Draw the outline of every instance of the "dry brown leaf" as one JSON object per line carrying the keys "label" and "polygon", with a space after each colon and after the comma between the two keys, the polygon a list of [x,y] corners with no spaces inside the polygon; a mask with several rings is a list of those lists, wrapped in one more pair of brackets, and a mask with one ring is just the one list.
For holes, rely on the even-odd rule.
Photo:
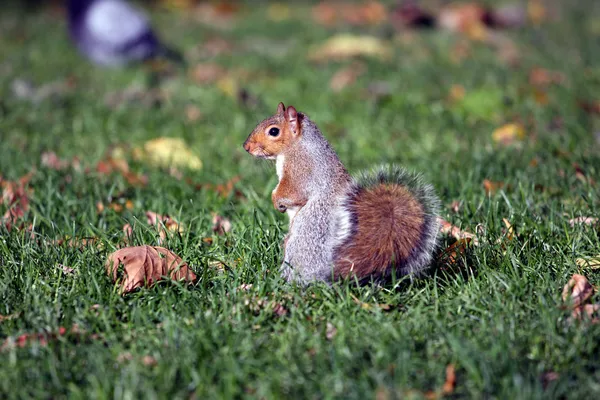
{"label": "dry brown leaf", "polygon": [[66,274],[71,275],[75,274],[76,270],[73,268],[62,264],[58,264],[58,266],[62,271],[62,272]]}
{"label": "dry brown leaf", "polygon": [[232,226],[231,222],[230,220],[215,213],[213,213],[212,226],[212,231],[216,233],[218,235],[223,235],[231,230]]}
{"label": "dry brown leaf", "polygon": [[589,321],[593,324],[600,323],[600,319],[598,315],[596,315],[600,310],[600,304],[586,304],[574,308],[572,311],[571,316],[569,320],[571,322],[575,320],[585,320]]}
{"label": "dry brown leaf", "polygon": [[347,2],[326,0],[313,7],[312,14],[315,21],[321,25],[332,26],[343,22],[349,24],[358,26],[365,25],[376,25],[385,21],[388,14],[385,6],[377,1],[368,1],[360,3],[349,3]]}
{"label": "dry brown leaf", "polygon": [[529,0],[527,4],[527,12],[529,19],[533,24],[538,25],[542,23],[547,17],[547,13],[546,9],[543,4],[542,0]]}
{"label": "dry brown leaf", "polygon": [[546,389],[550,382],[557,380],[560,376],[557,372],[551,371],[547,371],[543,373],[541,377],[542,383],[543,388]]}
{"label": "dry brown leaf", "polygon": [[455,200],[451,203],[450,207],[451,209],[454,213],[458,213],[459,212],[462,205],[462,201]]}
{"label": "dry brown leaf", "polygon": [[461,257],[465,255],[469,246],[471,245],[472,239],[470,238],[466,238],[464,239],[460,239],[450,245],[440,253],[439,262],[449,265],[455,265]]}
{"label": "dry brown leaf", "polygon": [[386,60],[390,59],[393,53],[391,48],[388,43],[374,36],[359,36],[348,34],[340,34],[330,38],[322,44],[312,49],[309,53],[309,58],[314,61],[324,61],[346,59],[361,56],[368,56]]}
{"label": "dry brown leaf", "polygon": [[15,314],[4,315],[0,315],[0,323],[4,321],[11,320],[19,317],[20,314],[18,313],[13,313]]}
{"label": "dry brown leaf", "polygon": [[[149,287],[166,276],[174,280],[184,280],[189,282],[193,282],[197,279],[196,275],[181,258],[171,251],[163,247],[143,245],[135,247],[127,247],[116,251],[108,256],[105,266],[108,274],[115,282],[120,280],[121,289],[122,293],[127,293],[137,288],[145,286]],[[119,276],[119,271],[121,264],[123,267],[123,275],[121,279]]]}
{"label": "dry brown leaf", "polygon": [[332,323],[328,322],[327,321],[326,330],[326,336],[327,340],[331,340],[335,337],[337,333],[337,329]]}
{"label": "dry brown leaf", "polygon": [[518,141],[522,141],[525,137],[525,132],[524,128],[521,124],[517,123],[510,123],[497,128],[492,134],[492,138],[494,142],[499,143],[505,145],[509,145],[513,144]]}
{"label": "dry brown leaf", "polygon": [[449,236],[453,237],[458,240],[465,239],[471,239],[474,245],[478,245],[478,240],[476,235],[465,231],[460,230],[460,228],[454,226],[450,223],[442,218],[438,218],[440,225],[440,233],[449,235]]}
{"label": "dry brown leaf", "polygon": [[530,71],[529,76],[529,83],[534,86],[538,86],[543,87],[553,84],[561,84],[566,81],[565,75],[559,72],[552,71],[539,67],[535,67]]}
{"label": "dry brown leaf", "polygon": [[456,377],[455,368],[453,364],[448,364],[446,368],[446,376],[445,381],[442,388],[442,392],[444,395],[448,395],[453,393],[456,386]]}
{"label": "dry brown leaf", "polygon": [[448,98],[449,101],[454,103],[457,102],[461,101],[464,97],[466,93],[466,92],[465,88],[461,85],[460,85],[454,84],[456,85],[452,85],[449,91]]}
{"label": "dry brown leaf", "polygon": [[153,367],[157,365],[158,364],[157,360],[153,357],[149,355],[145,355],[147,356],[143,356],[141,361],[144,366]]}
{"label": "dry brown leaf", "polygon": [[576,259],[576,263],[579,267],[584,268],[588,268],[592,270],[596,270],[600,269],[600,255],[598,255],[592,258],[580,258]]}
{"label": "dry brown leaf", "polygon": [[47,151],[42,153],[41,158],[41,165],[55,170],[61,170],[65,169],[69,166],[69,162],[65,160],[60,159],[56,154],[56,153],[51,151]]}
{"label": "dry brown leaf", "polygon": [[339,92],[348,86],[354,84],[357,78],[365,72],[364,64],[360,63],[354,63],[346,67],[339,69],[332,77],[329,84],[330,87],[333,92]]}
{"label": "dry brown leaf", "polygon": [[219,1],[203,2],[205,1],[199,3],[194,7],[192,15],[197,21],[218,29],[230,29],[234,27],[235,23],[235,19],[240,10],[240,6],[239,2],[229,1]]}
{"label": "dry brown leaf", "polygon": [[[8,208],[0,220],[0,224],[4,224],[9,231],[25,214],[29,209],[29,197],[32,193],[32,191],[29,187],[29,182],[34,172],[30,172],[17,180],[18,181],[10,181],[0,180],[0,186],[2,189],[2,196],[0,200],[0,204],[4,204]],[[18,229],[23,229],[25,225],[21,225]]]}
{"label": "dry brown leaf", "polygon": [[[167,215],[161,215],[156,213],[152,211],[146,211],[145,215],[147,219],[148,224],[156,227],[159,233],[161,240],[166,240],[168,232],[173,232],[183,233],[184,231],[183,227],[179,223],[178,221]],[[125,232],[125,226],[124,229]]]}
{"label": "dry brown leaf", "polygon": [[145,186],[148,182],[147,176],[134,173],[130,171],[129,165],[125,159],[113,157],[110,155],[104,159],[99,161],[96,166],[96,171],[103,175],[109,175],[115,173],[122,175],[128,183],[134,186]]}
{"label": "dry brown leaf", "polygon": [[466,34],[472,39],[483,40],[487,32],[484,22],[487,12],[481,5],[474,3],[453,3],[443,8],[438,17],[438,25],[444,29],[454,32]]}
{"label": "dry brown leaf", "polygon": [[10,350],[16,348],[22,348],[28,345],[36,344],[43,347],[47,346],[49,341],[57,340],[61,336],[69,335],[74,336],[80,339],[85,338],[94,339],[92,340],[100,339],[100,336],[96,334],[89,335],[86,331],[80,328],[77,324],[73,324],[69,329],[61,326],[55,331],[48,333],[28,333],[22,334],[16,337],[17,338],[11,337],[6,338],[0,347],[0,351]]}
{"label": "dry brown leaf", "polygon": [[513,227],[509,221],[505,218],[502,219],[506,227],[505,237],[510,241],[514,240],[515,234]]}
{"label": "dry brown leaf", "polygon": [[595,217],[588,217],[580,216],[582,217],[577,217],[569,220],[569,223],[571,227],[575,227],[577,225],[597,225],[599,221],[599,219]]}
{"label": "dry brown leaf", "polygon": [[492,195],[496,193],[499,190],[505,187],[505,183],[503,182],[492,181],[487,179],[484,179],[483,184],[484,189],[487,195]]}
{"label": "dry brown leaf", "polygon": [[570,302],[570,305],[576,308],[582,305],[592,296],[594,289],[585,276],[578,274],[573,274],[573,275],[567,284],[563,287],[562,297],[563,301]]}
{"label": "dry brown leaf", "polygon": [[193,123],[199,121],[202,117],[202,113],[199,107],[195,105],[191,104],[188,104],[185,109],[186,119],[189,123]]}

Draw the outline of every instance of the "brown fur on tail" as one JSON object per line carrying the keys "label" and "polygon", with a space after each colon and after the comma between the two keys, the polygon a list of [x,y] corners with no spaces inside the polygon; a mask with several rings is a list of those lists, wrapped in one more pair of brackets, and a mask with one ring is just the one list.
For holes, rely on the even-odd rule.
{"label": "brown fur on tail", "polygon": [[355,186],[344,207],[351,215],[351,232],[346,239],[336,250],[335,255],[334,274],[336,278],[355,277],[361,281],[368,278],[381,279],[388,278],[394,270],[399,275],[420,272],[427,267],[436,244],[436,237],[439,229],[437,219],[438,201],[430,185],[424,184],[418,177],[398,168],[383,169],[372,174],[363,176]]}
{"label": "brown fur on tail", "polygon": [[356,276],[359,280],[373,275],[378,276],[387,275],[387,271],[393,264],[399,268],[403,265],[403,261],[409,259],[412,250],[417,247],[423,230],[424,218],[423,208],[414,196],[404,187],[397,184],[381,184],[374,187],[361,190],[353,196],[349,203],[349,210],[356,219],[354,231],[350,238],[338,251],[335,266],[335,273],[336,277]]}

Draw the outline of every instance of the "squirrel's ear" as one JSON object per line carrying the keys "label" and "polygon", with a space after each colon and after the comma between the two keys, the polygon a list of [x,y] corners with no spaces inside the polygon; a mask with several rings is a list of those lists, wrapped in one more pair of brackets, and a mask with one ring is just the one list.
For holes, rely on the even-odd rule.
{"label": "squirrel's ear", "polygon": [[293,106],[289,106],[285,111],[285,116],[288,123],[292,132],[294,135],[298,135],[300,132],[300,127],[298,121],[298,115],[296,110]]}
{"label": "squirrel's ear", "polygon": [[277,109],[277,113],[279,114],[283,114],[285,111],[286,110],[284,105],[281,101],[278,105]]}

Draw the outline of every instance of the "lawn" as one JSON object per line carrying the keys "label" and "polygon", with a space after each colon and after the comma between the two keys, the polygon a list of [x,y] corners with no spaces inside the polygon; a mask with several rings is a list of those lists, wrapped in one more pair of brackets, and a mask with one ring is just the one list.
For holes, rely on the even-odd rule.
{"label": "lawn", "polygon": [[[0,398],[377,398],[592,398],[600,396],[600,326],[591,319],[574,319],[560,292],[575,272],[586,276],[592,285],[600,285],[600,270],[576,260],[600,255],[600,232],[594,218],[600,218],[600,4],[590,1],[542,3],[546,13],[515,29],[494,31],[492,39],[481,39],[479,31],[463,33],[436,29],[396,29],[387,20],[377,24],[320,24],[314,20],[311,3],[271,6],[266,2],[246,3],[230,14],[226,7],[210,19],[186,10],[152,10],[152,22],[165,41],[184,51],[188,64],[184,69],[165,63],[104,70],[82,59],[68,39],[64,19],[56,8],[4,9],[0,15],[0,179],[4,193],[0,216],[23,205],[5,193],[24,176],[23,197],[30,203],[22,216],[0,227]],[[382,163],[396,163],[423,174],[434,186],[442,201],[441,217],[462,230],[477,234],[478,246],[455,247],[451,258],[439,255],[427,278],[358,287],[351,282],[303,287],[288,284],[277,275],[288,218],[273,209],[269,196],[277,181],[274,165],[247,155],[241,145],[258,121],[274,113],[280,100],[306,113],[317,123],[351,173]],[[142,245],[164,246],[183,258],[199,277],[193,285],[167,280],[123,295],[103,268],[108,255],[121,247]],[[387,50],[383,55],[314,60],[319,45],[340,32],[377,37]],[[202,162],[202,169],[162,166],[144,155],[146,142],[159,138],[180,138]],[[148,223],[147,211],[170,216],[180,227],[170,230]],[[213,227],[215,214],[232,222],[228,233]],[[337,73],[348,80],[332,90],[331,81]],[[440,235],[442,252],[456,239]],[[492,133],[503,126],[509,134],[505,141]],[[132,227],[131,236],[123,234],[126,223]]]}

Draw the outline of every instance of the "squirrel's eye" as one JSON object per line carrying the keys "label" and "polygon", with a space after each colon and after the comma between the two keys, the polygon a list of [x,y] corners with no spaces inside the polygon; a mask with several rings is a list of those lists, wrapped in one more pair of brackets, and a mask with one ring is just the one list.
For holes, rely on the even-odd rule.
{"label": "squirrel's eye", "polygon": [[279,128],[273,127],[268,131],[269,135],[274,137],[278,136],[280,132]]}

